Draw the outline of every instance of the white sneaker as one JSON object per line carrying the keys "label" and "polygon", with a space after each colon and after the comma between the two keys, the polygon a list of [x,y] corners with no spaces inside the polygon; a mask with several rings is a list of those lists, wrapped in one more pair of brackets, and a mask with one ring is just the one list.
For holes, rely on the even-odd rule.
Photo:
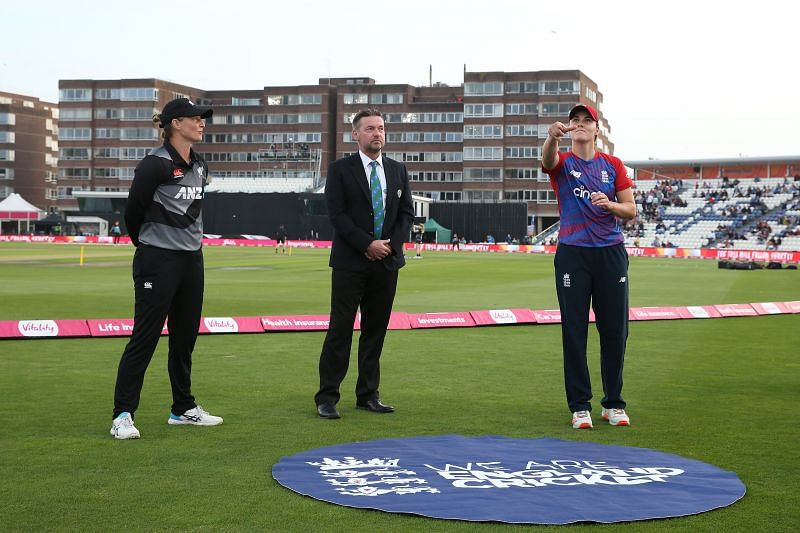
{"label": "white sneaker", "polygon": [[623,409],[615,409],[617,408],[608,409],[602,408],[602,418],[608,421],[611,425],[618,426],[630,426],[630,419],[625,410]]}
{"label": "white sneaker", "polygon": [[188,425],[211,426],[219,425],[223,423],[223,418],[209,414],[207,411],[203,410],[201,406],[198,404],[195,408],[188,410],[179,416],[171,413],[167,424],[174,425]]}
{"label": "white sneaker", "polygon": [[121,440],[130,439],[136,439],[140,438],[140,432],[134,425],[131,415],[127,412],[120,413],[113,421],[110,434],[116,438]]}
{"label": "white sneaker", "polygon": [[593,427],[590,412],[585,410],[581,411],[573,412],[572,423],[573,429],[590,429]]}

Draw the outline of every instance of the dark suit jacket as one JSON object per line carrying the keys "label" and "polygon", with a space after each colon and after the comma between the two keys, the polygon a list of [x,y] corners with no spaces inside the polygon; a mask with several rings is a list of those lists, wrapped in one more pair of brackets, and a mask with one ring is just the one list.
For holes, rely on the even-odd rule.
{"label": "dark suit jacket", "polygon": [[368,179],[358,152],[353,155],[335,161],[329,165],[325,191],[328,214],[334,229],[334,235],[329,265],[334,268],[349,270],[364,270],[372,263],[364,254],[371,242],[376,239],[390,239],[392,253],[381,261],[387,270],[397,270],[405,264],[403,245],[407,239],[414,216],[413,204],[406,166],[383,155],[382,160],[387,188],[386,193],[385,218],[381,237],[373,236],[373,211]]}

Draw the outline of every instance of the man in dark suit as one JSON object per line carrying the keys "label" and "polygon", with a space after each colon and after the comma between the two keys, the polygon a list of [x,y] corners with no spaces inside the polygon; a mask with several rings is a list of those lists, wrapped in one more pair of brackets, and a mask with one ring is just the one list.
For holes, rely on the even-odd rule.
{"label": "man in dark suit", "polygon": [[379,110],[369,109],[358,112],[353,119],[352,137],[358,143],[359,153],[334,161],[328,169],[325,193],[329,217],[335,230],[329,264],[332,268],[331,310],[329,327],[322,349],[319,365],[320,387],[315,397],[318,416],[329,419],[341,418],[336,406],[340,398],[339,387],[348,370],[354,322],[357,310],[361,308],[361,331],[358,347],[358,378],[356,386],[356,407],[378,413],[391,413],[394,408],[381,402],[379,394],[380,369],[379,362],[396,290],[398,271],[405,263],[403,245],[408,236],[414,215],[410,186],[405,166],[382,155],[382,149],[385,143],[384,121]]}

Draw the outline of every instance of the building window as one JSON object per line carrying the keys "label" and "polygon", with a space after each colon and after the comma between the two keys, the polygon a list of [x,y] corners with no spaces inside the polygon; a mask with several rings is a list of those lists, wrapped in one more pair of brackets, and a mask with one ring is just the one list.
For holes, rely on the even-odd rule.
{"label": "building window", "polygon": [[464,117],[503,117],[503,104],[464,104]]}
{"label": "building window", "polygon": [[268,96],[266,101],[268,106],[279,105],[316,105],[321,103],[321,95],[317,94],[305,94],[301,95],[282,95]]}
{"label": "building window", "polygon": [[91,108],[62,108],[60,111],[60,121],[87,121],[91,120]]}
{"label": "building window", "polygon": [[505,128],[505,135],[510,137],[517,136],[534,136],[534,137],[538,135],[538,125],[507,125]]}
{"label": "building window", "polygon": [[500,125],[464,125],[464,138],[469,139],[499,139],[503,137],[502,126]]}
{"label": "building window", "polygon": [[371,94],[369,98],[370,104],[403,104],[403,94],[397,93],[384,94],[382,93],[375,94]]}
{"label": "building window", "polygon": [[120,131],[120,139],[127,140],[141,140],[158,139],[158,131],[153,128],[147,127],[149,128],[122,128]]}
{"label": "building window", "polygon": [[574,105],[573,103],[542,103],[541,106],[541,116],[568,116],[569,112]]}
{"label": "building window", "polygon": [[343,96],[343,104],[368,104],[368,93],[345,93]]}
{"label": "building window", "polygon": [[586,87],[585,90],[585,96],[590,100],[593,102],[597,102],[597,95],[595,91],[588,87]]}
{"label": "building window", "polygon": [[122,108],[120,118],[124,121],[152,121],[153,116],[157,111],[153,108],[145,108],[141,107],[139,108]]}
{"label": "building window", "polygon": [[13,144],[15,141],[15,134],[14,132],[4,131],[0,131],[0,143],[4,143]]}
{"label": "building window", "polygon": [[261,98],[243,98],[231,97],[231,106],[261,106]]}
{"label": "building window", "polygon": [[90,175],[89,174],[90,169],[82,167],[80,168],[63,168],[59,169],[59,179],[89,179]]}
{"label": "building window", "polygon": [[120,100],[120,89],[105,88],[103,89],[95,89],[95,98],[99,100]]}
{"label": "building window", "polygon": [[59,148],[59,158],[63,160],[89,160],[90,158],[89,148]]}
{"label": "building window", "polygon": [[463,191],[466,195],[466,200],[473,202],[498,202],[501,196],[500,195],[501,191],[497,190],[475,190],[471,191]]}
{"label": "building window", "polygon": [[15,114],[13,113],[0,113],[0,124],[5,125],[15,125]]}
{"label": "building window", "polygon": [[60,89],[59,94],[59,102],[85,102],[92,101],[92,93],[91,89],[86,89],[71,88],[67,89]]}
{"label": "building window", "polygon": [[158,101],[159,93],[158,89],[152,88],[122,88],[120,95],[120,100],[125,101]]}
{"label": "building window", "polygon": [[106,120],[118,120],[120,117],[120,108],[95,108],[95,119]]}
{"label": "building window", "polygon": [[539,82],[506,82],[506,94],[538,94],[539,90]]}
{"label": "building window", "polygon": [[557,94],[579,94],[579,82],[576,80],[562,80],[558,81],[543,81],[539,82],[539,90],[540,94],[554,95]]}
{"label": "building window", "polygon": [[539,153],[540,151],[538,145],[533,147],[506,147],[504,153],[504,158],[540,158]]}
{"label": "building window", "polygon": [[514,104],[506,104],[505,109],[506,115],[537,115],[539,111],[538,110],[538,104],[533,103],[529,104],[516,103]]}
{"label": "building window", "polygon": [[127,180],[132,180],[135,172],[135,167],[112,167],[110,168],[95,168],[94,172],[95,178],[111,178]]}
{"label": "building window", "polygon": [[15,150],[0,149],[0,161],[14,161],[15,159]]}
{"label": "building window", "polygon": [[540,173],[540,169],[536,168],[506,168],[504,171],[504,175],[505,179],[513,180],[520,179],[537,179]]}
{"label": "building window", "polygon": [[498,96],[503,94],[503,82],[471,82],[464,84],[464,96]]}
{"label": "building window", "polygon": [[497,182],[502,181],[502,168],[465,168],[463,172],[463,182]]}
{"label": "building window", "polygon": [[537,190],[537,202],[545,204],[557,204],[557,199],[554,191],[550,190],[546,190],[542,189],[543,190]]}
{"label": "building window", "polygon": [[118,139],[120,136],[120,128],[95,128],[95,139]]}
{"label": "building window", "polygon": [[502,147],[488,147],[478,146],[476,147],[463,147],[464,160],[502,160]]}
{"label": "building window", "polygon": [[60,140],[91,140],[92,136],[91,128],[60,128],[59,132],[59,136]]}

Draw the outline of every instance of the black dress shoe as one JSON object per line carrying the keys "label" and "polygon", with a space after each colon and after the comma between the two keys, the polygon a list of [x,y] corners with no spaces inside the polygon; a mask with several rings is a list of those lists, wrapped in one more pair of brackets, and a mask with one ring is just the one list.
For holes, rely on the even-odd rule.
{"label": "black dress shoe", "polygon": [[323,403],[316,406],[319,417],[329,419],[339,419],[341,416],[334,404],[328,403]]}
{"label": "black dress shoe", "polygon": [[362,403],[360,402],[356,404],[357,409],[363,409],[377,413],[391,413],[395,411],[394,407],[386,404],[382,403],[380,399],[375,398]]}

